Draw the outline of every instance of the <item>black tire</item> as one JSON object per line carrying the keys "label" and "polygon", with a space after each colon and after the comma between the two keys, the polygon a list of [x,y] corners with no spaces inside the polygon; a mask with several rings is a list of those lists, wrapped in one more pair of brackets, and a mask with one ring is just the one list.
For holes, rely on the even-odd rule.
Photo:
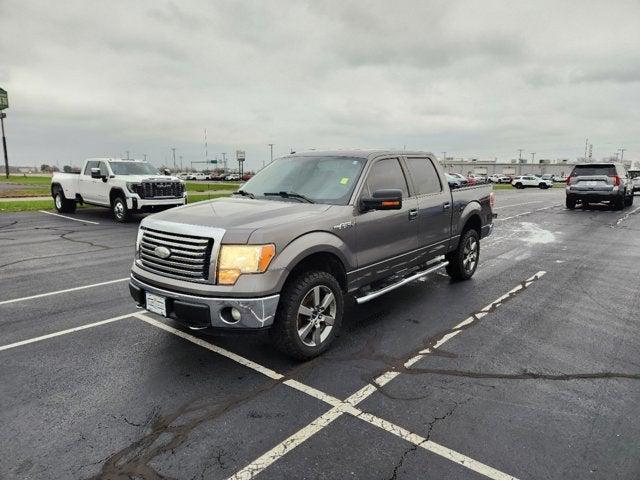
{"label": "black tire", "polygon": [[625,206],[626,201],[625,197],[626,195],[624,194],[620,196],[619,196],[614,200],[613,205],[615,210],[623,210]]}
{"label": "black tire", "polygon": [[60,213],[74,213],[76,210],[76,201],[67,199],[66,198],[63,191],[61,187],[56,187],[53,192],[54,205],[56,209]]}
{"label": "black tire", "polygon": [[540,183],[539,186],[540,189],[546,189],[550,187],[545,183]]}
{"label": "black tire", "polygon": [[115,220],[120,223],[126,223],[130,217],[130,213],[125,200],[122,196],[118,196],[113,199],[112,205],[112,212]]}
{"label": "black tire", "polygon": [[[471,278],[475,272],[479,261],[480,251],[480,244],[478,232],[474,228],[464,232],[460,239],[459,245],[456,250],[446,255],[446,260],[449,262],[446,268],[448,275],[452,278],[458,280],[467,280]],[[468,256],[475,251],[475,255],[471,258]]]}
{"label": "black tire", "polygon": [[625,204],[627,206],[631,206],[633,205],[634,197],[633,192],[631,196],[626,197]]}
{"label": "black tire", "polygon": [[576,206],[576,200],[568,197],[566,199],[566,208],[572,210],[574,210]]}
{"label": "black tire", "polygon": [[516,189],[524,189],[524,185],[520,183],[516,183],[515,186]]}
{"label": "black tire", "polygon": [[[280,301],[273,325],[270,330],[270,337],[273,344],[279,351],[291,357],[302,360],[308,360],[321,354],[330,346],[340,328],[344,309],[344,296],[340,285],[333,275],[327,272],[315,270],[300,273],[288,280],[281,294]],[[333,295],[334,302],[328,308],[334,317],[323,315],[326,310],[318,310],[318,306],[309,305],[307,299],[314,300],[314,292],[317,287],[320,292],[320,301],[326,300],[329,292]],[[313,311],[313,315],[307,315],[300,312],[303,307]],[[333,326],[326,323],[322,318],[333,318]],[[305,326],[310,328],[305,337],[300,336]],[[314,321],[318,322],[315,327],[309,327]],[[325,332],[330,325],[330,330]]]}

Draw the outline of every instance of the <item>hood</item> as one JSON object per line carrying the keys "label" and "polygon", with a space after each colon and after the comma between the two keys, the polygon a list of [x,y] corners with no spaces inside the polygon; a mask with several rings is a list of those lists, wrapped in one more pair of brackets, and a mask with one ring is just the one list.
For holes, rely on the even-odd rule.
{"label": "hood", "polygon": [[154,181],[165,181],[163,182],[172,181],[182,181],[177,177],[173,176],[157,175],[150,175],[119,175],[118,178],[131,182]]}
{"label": "hood", "polygon": [[325,212],[330,209],[330,205],[303,203],[273,200],[256,200],[245,198],[221,198],[213,200],[198,202],[181,207],[174,208],[155,214],[148,218],[182,224],[199,225],[229,230],[238,229],[248,236],[252,232],[262,227],[272,228],[297,222],[304,222]]}

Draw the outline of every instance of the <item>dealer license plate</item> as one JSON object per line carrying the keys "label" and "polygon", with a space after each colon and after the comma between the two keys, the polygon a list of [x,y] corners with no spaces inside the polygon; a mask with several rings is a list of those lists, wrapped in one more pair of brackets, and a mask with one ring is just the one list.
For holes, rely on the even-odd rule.
{"label": "dealer license plate", "polygon": [[149,311],[166,317],[166,300],[164,297],[153,294],[146,292],[146,309]]}

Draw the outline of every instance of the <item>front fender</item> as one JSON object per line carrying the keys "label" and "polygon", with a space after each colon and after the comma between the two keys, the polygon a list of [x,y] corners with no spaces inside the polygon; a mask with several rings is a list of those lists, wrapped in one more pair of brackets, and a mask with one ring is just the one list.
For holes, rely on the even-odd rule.
{"label": "front fender", "polygon": [[344,242],[338,237],[328,232],[320,231],[314,231],[302,235],[290,242],[274,259],[269,269],[284,270],[286,274],[280,276],[280,280],[278,288],[281,289],[290,271],[301,261],[305,258],[315,253],[329,253],[338,257],[343,264],[347,272],[355,267],[356,261],[355,252],[352,252]]}

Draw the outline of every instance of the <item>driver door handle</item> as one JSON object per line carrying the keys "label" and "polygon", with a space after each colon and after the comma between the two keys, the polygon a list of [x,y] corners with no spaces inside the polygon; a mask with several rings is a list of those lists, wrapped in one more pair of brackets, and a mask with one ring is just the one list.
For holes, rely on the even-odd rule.
{"label": "driver door handle", "polygon": [[443,205],[443,209],[446,210],[450,209],[451,205],[451,203],[449,202],[445,202]]}
{"label": "driver door handle", "polygon": [[418,216],[418,210],[416,209],[412,209],[408,211],[409,216],[409,220],[415,220]]}

